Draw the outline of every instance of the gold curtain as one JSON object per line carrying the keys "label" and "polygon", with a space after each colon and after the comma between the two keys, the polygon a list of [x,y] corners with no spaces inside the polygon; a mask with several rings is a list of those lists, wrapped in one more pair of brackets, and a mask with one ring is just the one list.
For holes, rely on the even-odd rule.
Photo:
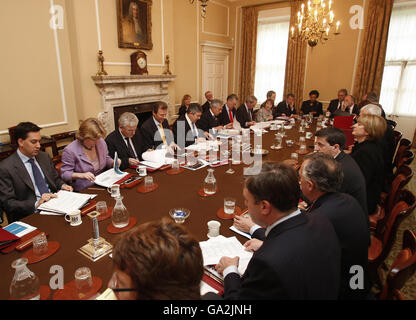
{"label": "gold curtain", "polygon": [[367,24],[361,45],[359,61],[353,89],[354,94],[357,98],[361,98],[364,94],[373,91],[380,95],[386,52],[389,26],[393,4],[394,0],[370,0],[367,12]]}
{"label": "gold curtain", "polygon": [[256,63],[257,26],[258,11],[255,7],[244,7],[242,10],[242,50],[240,64],[240,74],[239,95],[240,101],[244,101],[249,96],[254,94],[255,69]]}
{"label": "gold curtain", "polygon": [[[289,37],[288,43],[284,89],[284,96],[289,93],[293,93],[295,96],[295,105],[299,114],[299,112],[303,99],[304,81],[306,61],[306,53],[307,45],[305,41],[297,40],[292,41]],[[303,1],[294,0],[290,2],[291,10],[290,25],[297,25],[297,14]]]}

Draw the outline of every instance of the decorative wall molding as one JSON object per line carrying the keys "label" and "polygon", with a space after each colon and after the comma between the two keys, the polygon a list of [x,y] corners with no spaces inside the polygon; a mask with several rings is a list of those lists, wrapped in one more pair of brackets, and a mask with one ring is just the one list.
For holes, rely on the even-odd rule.
{"label": "decorative wall molding", "polygon": [[200,42],[200,45],[204,47],[212,47],[225,49],[230,50],[231,50],[235,47],[232,45],[211,41],[210,41],[205,40]]}
{"label": "decorative wall molding", "polygon": [[229,37],[230,23],[230,8],[227,6],[221,3],[211,0],[210,2],[211,4],[215,4],[227,8],[227,33],[225,34],[211,32],[205,31],[205,22],[203,19],[202,24],[202,33],[210,35],[226,37]]}

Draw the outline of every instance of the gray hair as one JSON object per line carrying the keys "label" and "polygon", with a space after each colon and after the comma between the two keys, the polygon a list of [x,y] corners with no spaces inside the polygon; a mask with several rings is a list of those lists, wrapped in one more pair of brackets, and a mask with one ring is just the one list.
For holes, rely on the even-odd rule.
{"label": "gray hair", "polygon": [[378,97],[376,92],[372,91],[372,92],[367,93],[367,100],[371,102],[376,102],[378,101]]}
{"label": "gray hair", "polygon": [[257,98],[254,96],[249,96],[246,98],[246,102],[252,102],[250,103],[254,102],[257,102]]}
{"label": "gray hair", "polygon": [[186,113],[190,113],[195,114],[199,112],[203,113],[202,112],[202,107],[197,103],[191,103],[188,108],[186,112]]}
{"label": "gray hair", "polygon": [[119,127],[127,127],[125,126],[137,127],[139,121],[136,115],[130,112],[124,112],[120,117],[118,120]]}
{"label": "gray hair", "polygon": [[135,8],[139,9],[139,7],[138,3],[137,3],[133,1],[131,1],[129,5],[129,16],[132,20],[133,16],[133,7],[137,7]]}
{"label": "gray hair", "polygon": [[223,103],[221,100],[217,99],[213,99],[211,102],[211,107],[222,107]]}
{"label": "gray hair", "polygon": [[351,98],[354,104],[356,102],[356,98],[352,95],[346,95],[350,97],[351,97]]}
{"label": "gray hair", "polygon": [[342,169],[341,164],[336,161],[332,157],[321,152],[309,154],[303,160],[306,161],[306,165],[304,166],[302,174],[305,179],[313,181],[319,191],[324,192],[337,192],[340,188],[342,184],[344,175]]}
{"label": "gray hair", "polygon": [[372,104],[368,104],[361,108],[360,113],[361,114],[362,114],[364,110],[364,113],[380,116],[382,115],[382,111],[381,109],[378,105]]}

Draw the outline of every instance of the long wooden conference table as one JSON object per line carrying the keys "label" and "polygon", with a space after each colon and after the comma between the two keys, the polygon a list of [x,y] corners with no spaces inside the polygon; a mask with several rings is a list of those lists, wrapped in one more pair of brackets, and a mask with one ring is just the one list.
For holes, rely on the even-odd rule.
{"label": "long wooden conference table", "polygon": [[[225,197],[236,197],[236,205],[245,210],[242,192],[244,180],[243,170],[246,166],[242,161],[240,165],[231,165],[236,173],[230,175],[225,173],[229,167],[228,165],[215,168],[214,175],[217,181],[218,192],[214,195],[209,197],[201,197],[198,193],[207,174],[207,167],[195,171],[187,170],[177,175],[169,175],[164,171],[156,171],[149,174],[159,186],[157,190],[146,194],[137,192],[137,187],[130,189],[121,189],[124,204],[129,212],[130,216],[137,218],[137,225],[164,217],[169,217],[169,210],[178,207],[188,208],[192,212],[183,225],[200,241],[207,241],[207,222],[211,220],[221,221],[220,234],[226,237],[236,236],[242,244],[248,240],[228,229],[233,221],[217,218],[217,210],[223,206]],[[49,234],[48,241],[57,241],[61,244],[59,249],[55,254],[40,262],[28,265],[29,269],[39,277],[41,285],[48,286],[51,278],[54,274],[49,273],[52,266],[57,265],[62,266],[64,271],[64,284],[74,280],[74,273],[77,268],[86,266],[91,269],[92,275],[102,278],[103,284],[100,292],[104,291],[113,272],[111,259],[108,255],[95,262],[89,260],[77,251],[92,237],[92,220],[87,216],[83,216],[81,225],[73,227],[61,216],[51,216],[32,214],[21,221],[36,227],[40,230]],[[275,135],[278,131],[270,131],[262,136],[262,147],[270,152],[262,158],[263,162],[270,161],[274,162],[286,160],[300,147],[296,143],[301,135],[305,137],[305,133],[299,133],[300,120],[289,130],[285,130],[287,136],[283,138],[283,149],[275,150],[270,148],[274,143]],[[0,299],[5,300],[10,298],[9,289],[15,270],[11,266],[13,261],[21,257],[23,253],[14,250],[10,253],[0,255]],[[84,193],[97,194],[96,201],[106,200],[108,206],[114,206],[115,202],[110,196],[106,189],[94,186],[93,189],[84,190]],[[107,232],[107,226],[112,223],[110,218],[99,223],[100,235],[112,244],[118,235]],[[306,139],[307,151],[313,152],[314,136],[310,139]],[[305,131],[315,133],[316,119]],[[288,139],[295,140],[293,146],[289,147],[285,144]],[[299,155],[300,164],[304,155]],[[253,132],[250,138],[253,142]]]}

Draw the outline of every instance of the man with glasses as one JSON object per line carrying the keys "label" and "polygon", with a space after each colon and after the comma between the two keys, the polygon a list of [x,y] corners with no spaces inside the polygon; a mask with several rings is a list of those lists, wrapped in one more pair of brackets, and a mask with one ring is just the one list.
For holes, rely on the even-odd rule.
{"label": "man with glasses", "polygon": [[128,168],[131,166],[137,166],[143,152],[143,140],[140,133],[137,129],[139,120],[135,114],[128,112],[124,112],[118,120],[119,128],[110,133],[105,140],[106,141],[110,157],[114,158],[116,151],[121,162],[120,169],[123,170]]}

